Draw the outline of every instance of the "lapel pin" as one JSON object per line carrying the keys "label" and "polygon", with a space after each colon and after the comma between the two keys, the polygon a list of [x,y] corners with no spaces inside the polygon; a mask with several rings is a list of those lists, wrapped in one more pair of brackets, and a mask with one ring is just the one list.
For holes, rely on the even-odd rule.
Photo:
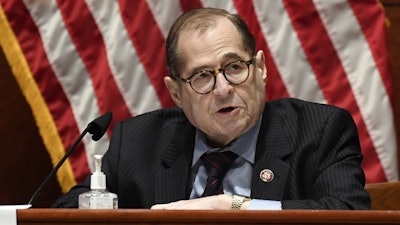
{"label": "lapel pin", "polygon": [[269,169],[263,169],[260,173],[260,179],[264,182],[271,182],[274,178],[274,173]]}

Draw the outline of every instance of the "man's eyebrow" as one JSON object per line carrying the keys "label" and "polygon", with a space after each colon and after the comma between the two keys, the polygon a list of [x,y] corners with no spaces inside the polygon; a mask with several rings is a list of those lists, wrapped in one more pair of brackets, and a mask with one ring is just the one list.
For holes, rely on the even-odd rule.
{"label": "man's eyebrow", "polygon": [[239,56],[237,53],[229,52],[231,53],[224,54],[222,58],[223,58],[223,61],[232,60],[244,60],[243,57]]}
{"label": "man's eyebrow", "polygon": [[[230,63],[227,61],[238,60],[244,60],[243,57],[242,57],[237,54],[233,52],[231,52],[224,54],[222,57],[222,62],[220,63],[224,63],[220,66],[224,66],[225,63]],[[205,70],[210,70],[215,69],[210,66],[206,65],[202,65],[194,68],[190,70],[190,72],[189,76],[193,75],[195,73]]]}
{"label": "man's eyebrow", "polygon": [[192,69],[190,72],[189,76],[190,76],[198,72],[206,70],[210,70],[210,68],[212,67],[208,66],[202,65],[204,66],[199,66]]}

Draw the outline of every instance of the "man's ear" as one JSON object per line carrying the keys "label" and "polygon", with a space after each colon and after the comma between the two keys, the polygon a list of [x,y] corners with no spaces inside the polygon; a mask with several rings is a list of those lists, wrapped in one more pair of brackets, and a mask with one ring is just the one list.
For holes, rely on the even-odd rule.
{"label": "man's ear", "polygon": [[181,107],[181,100],[180,89],[179,84],[175,81],[169,76],[165,76],[167,77],[164,77],[164,83],[166,86],[172,99],[177,106],[180,107]]}
{"label": "man's ear", "polygon": [[262,76],[264,83],[266,83],[267,77],[267,70],[265,62],[265,56],[263,51],[261,50],[259,50],[256,55],[257,70],[258,69],[260,69],[262,72]]}

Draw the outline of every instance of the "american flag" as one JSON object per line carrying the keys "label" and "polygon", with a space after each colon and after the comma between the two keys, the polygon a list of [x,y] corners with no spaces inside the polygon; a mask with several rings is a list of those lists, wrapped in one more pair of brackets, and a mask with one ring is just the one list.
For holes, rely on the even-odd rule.
{"label": "american flag", "polygon": [[393,97],[386,39],[385,15],[381,6],[376,0],[224,0],[97,0],[0,0],[0,42],[12,71],[33,111],[42,138],[54,164],[58,162],[72,143],[93,119],[108,111],[112,111],[114,115],[111,127],[102,139],[96,143],[87,136],[56,175],[64,192],[91,172],[92,164],[92,154],[104,153],[107,149],[112,128],[116,121],[160,108],[174,106],[162,79],[167,74],[164,43],[170,27],[174,21],[182,12],[199,7],[217,7],[239,14],[245,19],[256,38],[257,48],[265,51],[268,74],[266,90],[268,100],[286,97],[293,97],[315,102],[332,104],[349,110],[357,124],[364,158],[362,165],[369,183],[398,180],[396,139],[393,118]]}

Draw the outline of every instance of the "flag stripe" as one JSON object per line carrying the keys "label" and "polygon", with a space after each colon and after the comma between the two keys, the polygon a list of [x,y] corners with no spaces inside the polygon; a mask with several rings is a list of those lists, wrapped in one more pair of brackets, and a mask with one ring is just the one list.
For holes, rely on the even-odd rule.
{"label": "flag stripe", "polygon": [[[131,114],[128,110],[114,81],[109,69],[107,59],[104,52],[104,44],[98,30],[86,6],[83,1],[77,1],[72,5],[60,0],[59,5],[54,4],[53,7],[58,8],[66,28],[64,30],[67,41],[57,43],[61,44],[60,49],[67,49],[72,46],[70,53],[72,58],[76,58],[76,65],[71,65],[72,69],[68,72],[55,70],[68,96],[74,100],[70,101],[81,101],[82,105],[72,104],[75,118],[78,115],[82,116],[79,126],[79,133],[84,130],[89,122],[100,115],[108,111],[112,111],[115,118],[111,123],[107,133],[110,135],[115,121],[129,117]],[[82,181],[90,171],[95,169],[91,159],[94,154],[105,154],[109,140],[106,136],[94,143],[89,137],[83,138],[84,146],[78,146],[86,154],[73,154],[69,157],[75,169],[75,174],[78,174],[76,181]],[[62,65],[67,65],[71,59],[61,50],[58,54],[52,54],[55,64]],[[59,74],[67,74],[72,73],[79,75],[86,75],[80,77],[81,82],[85,82],[85,85],[79,85],[78,88],[70,88],[75,86],[74,82],[79,81],[75,76],[74,80],[70,80]],[[92,44],[95,44],[96,48],[86,48]],[[70,140],[75,140],[78,135],[76,134]],[[55,122],[62,124],[64,120],[60,120]],[[66,147],[72,144],[67,142]],[[82,21],[84,21],[85,26],[82,26]],[[76,91],[83,94],[77,95]],[[74,99],[72,96],[80,96]],[[92,34],[96,35],[88,36]]]}
{"label": "flag stripe", "polygon": [[[53,117],[56,122],[57,128],[65,149],[67,149],[73,142],[75,137],[79,135],[79,131],[69,104],[70,102],[63,92],[63,88],[59,87],[59,82],[55,75],[51,69],[51,63],[45,59],[47,54],[45,45],[41,45],[43,40],[49,40],[47,39],[43,39],[44,34],[36,34],[37,41],[33,42],[23,42],[26,44],[32,44],[32,46],[22,46],[25,51],[25,55],[30,65],[33,66],[31,69],[35,79],[38,84]],[[87,165],[87,161],[75,161],[74,159],[86,154],[83,147],[78,147],[71,157],[71,165],[75,179],[79,180],[88,173]],[[32,8],[26,7],[30,12],[26,15],[32,15]],[[30,34],[25,38],[32,38],[32,34]],[[33,15],[33,22],[36,22]],[[35,25],[30,26],[35,28]],[[28,5],[31,7],[34,5]]]}
{"label": "flag stripe", "polygon": [[[73,1],[63,1],[57,0],[58,4],[67,30],[79,55],[82,60],[94,86],[94,93],[97,99],[100,114],[104,114],[108,111],[112,111],[115,118],[110,125],[110,133],[115,120],[121,120],[130,116],[131,114],[128,109],[113,78],[108,62],[104,43],[97,26],[85,2],[81,0],[72,2]],[[97,48],[86,48],[92,44]],[[82,26],[82,21],[84,21],[84,26]]]}
{"label": "flag stripe", "polygon": [[[292,24],[300,43],[301,47],[304,51],[304,60],[308,62],[311,70],[309,76],[315,76],[319,88],[321,89],[323,97],[328,103],[340,103],[340,99],[347,101],[349,102],[344,105],[349,105],[352,103],[351,98],[345,98],[351,91],[340,62],[321,21],[320,21],[319,16],[311,0],[305,0],[301,2],[286,0],[284,0],[284,5]],[[330,63],[321,63],[326,57],[330,59]],[[335,93],[336,88],[340,86],[340,91]],[[304,10],[297,10],[298,7],[304,7]],[[330,77],[326,76],[326,71],[329,71]],[[300,73],[304,76],[307,76],[307,73]],[[333,80],[340,82],[339,84],[331,81]],[[306,26],[310,29],[305,30]]]}
{"label": "flag stripe", "polygon": [[[164,76],[168,73],[166,69],[165,48],[164,39],[154,19],[150,10],[145,1],[119,1],[120,8],[125,26],[128,32],[130,38],[133,43],[141,61],[155,89],[163,107],[173,106],[174,105],[172,101],[164,84],[160,76]],[[149,31],[152,35],[147,35]],[[150,48],[147,46],[153,46]]]}
{"label": "flag stripe", "polygon": [[[55,117],[56,124],[59,124],[59,131],[66,150],[68,149],[86,126],[88,122],[99,115],[97,101],[94,94],[93,85],[87,72],[78,54],[75,50],[72,42],[66,29],[57,5],[54,1],[47,4],[42,4],[38,2],[25,3],[36,25],[39,29],[40,35],[43,42],[43,47],[49,61],[50,65],[49,69],[52,68],[51,73],[54,73],[62,87],[60,91],[64,90],[67,99],[64,104],[72,108],[72,115],[68,110],[58,111],[51,114]],[[69,159],[70,159],[75,176],[78,181],[82,180],[90,170],[86,159],[88,153],[83,146],[78,146]],[[52,88],[41,89],[52,93],[43,93],[44,96],[54,97]],[[85,146],[92,145],[96,145],[87,138],[82,140]],[[43,15],[51,16],[53,20],[47,20]],[[54,104],[60,104],[56,100],[54,99]],[[99,149],[107,149],[99,146]],[[50,110],[53,105],[49,104]],[[79,86],[73,85],[77,82]],[[36,73],[39,74],[48,74],[46,73]],[[44,82],[37,81],[39,84]],[[73,123],[76,121],[78,126]],[[59,109],[58,105],[54,105]]]}
{"label": "flag stripe", "polygon": [[[361,113],[362,118],[359,119],[360,133],[364,132],[368,132],[372,140],[362,138],[367,136],[360,135],[363,151],[369,156],[366,160],[374,160],[373,154],[378,154],[381,160],[392,163],[386,165],[386,169],[390,169],[391,165],[396,165],[396,152],[385,156],[381,154],[382,148],[379,147],[385,144],[388,148],[386,151],[390,149],[396,149],[395,144],[394,130],[392,113],[389,100],[369,47],[364,35],[355,35],[362,32],[351,8],[347,1],[337,2],[319,0],[314,2],[319,11],[322,20],[325,25],[340,59],[353,91],[356,101]],[[397,176],[397,170],[386,174],[387,179],[392,179]],[[343,19],[336,16],[339,12],[344,15]],[[371,172],[377,173],[376,168],[369,168]],[[351,42],[347,41],[349,37],[353,38]],[[365,129],[361,122],[363,121],[365,125]],[[383,119],[381,115],[387,115]],[[355,117],[356,123],[359,118]]]}
{"label": "flag stripe", "polygon": [[[181,0],[171,0],[167,1],[151,0],[147,0],[148,5],[151,10],[153,16],[165,40],[167,38],[169,30],[178,16],[182,13],[181,4],[180,5]],[[188,1],[188,4],[193,4],[194,1]]]}
{"label": "flag stripe", "polygon": [[290,96],[295,96],[300,99],[318,102],[325,102],[325,99],[321,91],[318,87],[318,83],[307,61],[304,60],[306,57],[289,18],[282,1],[254,1],[255,5],[256,13],[259,19],[261,27],[263,28],[263,33],[270,47],[271,53],[277,66],[279,72],[284,82]]}
{"label": "flag stripe", "polygon": [[[87,0],[86,3],[94,18],[105,43],[107,56],[113,76],[123,98],[132,115],[136,115],[160,108],[161,104],[159,100],[156,92],[152,86],[144,68],[139,59],[135,50],[135,49],[130,40],[121,17],[118,3],[115,1],[107,1]],[[144,98],[148,101],[143,101]]]}
{"label": "flag stripe", "polygon": [[237,9],[238,13],[248,24],[250,30],[253,34],[256,40],[257,49],[261,49],[264,51],[267,70],[267,74],[266,97],[269,99],[275,99],[280,98],[289,97],[288,92],[282,80],[270,51],[269,47],[263,35],[261,27],[257,17],[254,9],[253,4],[249,4],[244,1],[239,0],[235,0],[234,2]]}
{"label": "flag stripe", "polygon": [[[298,2],[285,0],[285,5],[299,38],[305,52],[308,60],[319,82],[320,87],[328,103],[345,108],[350,111],[359,127],[366,127],[362,118],[350,85],[347,79],[346,74],[339,58],[326,30],[312,1],[302,1],[301,4]],[[371,142],[368,132],[361,131],[359,134],[363,151],[369,155],[368,159],[364,159],[365,168],[371,168],[371,165],[379,165],[379,160],[374,147],[366,144]],[[378,179],[387,179],[382,168],[372,168]],[[322,63],[326,57],[330,59],[330,63]],[[312,29],[305,32],[305,27],[312,26]],[[300,11],[296,10],[300,7],[306,8]],[[326,71],[330,71],[328,77]],[[323,49],[318,47],[323,45]]]}
{"label": "flag stripe", "polygon": [[199,8],[202,7],[202,2],[201,4],[200,0],[180,0],[180,3],[182,11],[185,12],[195,8]]}
{"label": "flag stripe", "polygon": [[203,6],[204,7],[219,8],[224,9],[232,13],[233,13],[237,14],[234,3],[233,1],[224,1],[206,0],[201,0],[201,2]]}
{"label": "flag stripe", "polygon": [[382,34],[386,34],[385,26],[385,16],[383,11],[380,5],[374,0],[363,1],[353,0],[349,0],[349,3],[355,13],[354,13],[367,40],[370,49],[376,63],[376,65],[379,71],[386,89],[387,95],[389,96],[392,108],[394,108],[394,98],[392,84],[392,80],[389,71],[388,49],[381,46],[388,46],[386,38],[381,38]]}
{"label": "flag stripe", "polygon": [[[382,46],[387,46],[387,42],[386,38],[381,38],[382,34],[386,34],[384,14],[380,4],[375,1],[356,1],[350,0],[349,3],[364,34],[370,50],[377,69],[381,78],[387,94],[382,99],[376,98],[378,102],[384,100],[386,108],[378,108],[385,117],[379,117],[383,120],[378,122],[378,130],[375,125],[371,129],[380,131],[379,133],[373,132],[376,136],[374,142],[379,156],[387,174],[388,180],[393,180],[398,177],[397,170],[392,170],[393,165],[398,165],[397,158],[397,151],[391,151],[397,147],[395,132],[395,127],[393,126],[394,116],[393,107],[394,109],[394,102],[392,88],[392,82],[389,71],[388,48],[382,48]],[[389,104],[383,99],[389,99]],[[384,90],[381,90],[382,95],[384,95]],[[375,114],[378,112],[374,109],[375,112],[370,112]]]}

